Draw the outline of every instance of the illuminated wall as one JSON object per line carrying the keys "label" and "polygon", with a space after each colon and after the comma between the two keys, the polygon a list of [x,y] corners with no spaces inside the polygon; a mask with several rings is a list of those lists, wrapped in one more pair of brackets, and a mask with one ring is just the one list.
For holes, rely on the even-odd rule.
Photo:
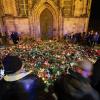
{"label": "illuminated wall", "polygon": [[[91,4],[92,0],[0,0],[0,14],[1,12],[0,19],[0,31],[7,31],[10,35],[12,31],[17,31],[20,33],[22,33],[33,36],[36,39],[41,39],[42,34],[41,31],[41,25],[45,26],[44,23],[41,24],[40,19],[41,19],[40,16],[42,12],[46,9],[52,14],[53,18],[53,23],[52,30],[47,29],[47,33],[51,31],[54,39],[60,38],[65,34],[72,32],[80,32],[87,31],[89,19],[90,14]],[[48,26],[49,28],[51,27],[49,26]]]}

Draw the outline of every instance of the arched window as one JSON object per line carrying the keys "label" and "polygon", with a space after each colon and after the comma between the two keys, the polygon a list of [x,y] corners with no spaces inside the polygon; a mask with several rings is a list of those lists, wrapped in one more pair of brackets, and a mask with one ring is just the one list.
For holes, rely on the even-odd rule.
{"label": "arched window", "polygon": [[34,6],[37,1],[38,0],[32,0],[32,6]]}
{"label": "arched window", "polygon": [[65,17],[69,17],[73,16],[73,0],[64,0],[63,3],[63,10],[62,8],[63,12],[63,16]]}
{"label": "arched window", "polygon": [[16,0],[17,10],[19,16],[26,17],[28,16],[28,0]]}

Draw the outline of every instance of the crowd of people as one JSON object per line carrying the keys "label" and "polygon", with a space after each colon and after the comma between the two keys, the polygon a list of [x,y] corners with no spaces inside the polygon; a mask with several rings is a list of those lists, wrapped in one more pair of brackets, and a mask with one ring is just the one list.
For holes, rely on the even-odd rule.
{"label": "crowd of people", "polygon": [[[68,33],[64,35],[64,40],[69,40],[74,43],[80,43],[78,44],[83,45],[93,47],[96,45],[100,44],[100,36],[99,32],[90,31],[88,32],[79,32],[75,33],[71,32],[73,33]],[[5,44],[9,43],[9,40],[12,40],[13,44],[17,44],[21,38],[18,32],[14,31],[12,32],[11,32],[10,36],[7,32],[1,33],[0,34],[0,44]]]}
{"label": "crowd of people", "polygon": [[[55,91],[58,97],[58,100],[100,100],[99,96],[100,94],[100,90],[99,86],[100,84],[99,80],[97,81],[93,81],[98,79],[95,79],[98,77],[95,75],[97,72],[97,68],[94,68],[94,65],[93,67],[90,61],[87,60],[89,59],[86,59],[84,60],[78,63],[80,64],[74,66],[76,66],[76,67],[74,71],[70,70],[70,74],[68,75],[62,75],[55,83],[56,91]],[[96,61],[95,65],[97,63]],[[96,72],[93,71],[96,70]],[[92,71],[92,76],[91,74]]]}
{"label": "crowd of people", "polygon": [[[55,80],[53,85],[49,85],[48,90],[46,87],[45,89],[46,85],[44,82],[42,78],[35,74],[34,74],[32,70],[26,71],[23,66],[23,61],[17,56],[7,54],[2,60],[2,64],[3,68],[0,70],[3,75],[4,73],[4,75],[0,80],[0,100],[24,100],[67,100],[100,100],[100,74],[99,76],[100,70],[99,66],[100,64],[100,58],[98,57],[97,61],[94,63],[93,63],[88,59],[84,57],[85,58],[72,65],[74,69],[70,68],[67,70],[66,68],[59,76],[56,80]],[[64,37],[65,41],[67,39],[73,42],[74,43],[78,43],[82,45],[87,45],[91,47],[96,46],[94,45],[99,44],[100,40],[99,41],[100,37],[98,33],[90,32],[89,34],[83,33],[77,33],[72,35],[68,34],[67,33]],[[11,33],[10,37],[15,45],[16,44],[19,42],[19,36],[17,32],[12,32],[12,35]]]}
{"label": "crowd of people", "polygon": [[60,75],[55,81],[53,86],[50,87],[49,85],[48,90],[50,91],[46,91],[45,88],[45,84],[42,79],[35,75],[34,74],[31,70],[27,72],[23,69],[22,62],[20,58],[16,56],[12,56],[8,55],[3,59],[4,73],[5,73],[4,77],[0,80],[0,100],[23,100],[21,99],[28,100],[47,100],[48,97],[48,100],[100,100],[100,86],[99,88],[100,82],[100,74],[99,76],[100,70],[99,66],[100,64],[100,58],[96,61],[94,65],[86,58],[85,58],[81,61],[80,61],[76,64],[72,65],[74,66],[74,70],[73,71],[70,67],[69,71],[69,75],[66,71]]}
{"label": "crowd of people", "polygon": [[92,31],[88,32],[84,32],[80,33],[82,32],[76,33],[72,34],[74,33],[66,34],[64,36],[65,41],[67,39],[71,40],[71,42],[76,43],[78,43],[82,45],[86,45],[92,47],[93,47],[98,44],[100,44],[100,34],[97,32]]}

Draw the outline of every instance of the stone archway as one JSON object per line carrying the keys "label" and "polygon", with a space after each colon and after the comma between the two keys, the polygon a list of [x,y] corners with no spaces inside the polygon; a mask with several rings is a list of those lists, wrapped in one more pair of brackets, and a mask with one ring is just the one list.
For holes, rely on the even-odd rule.
{"label": "stone archway", "polygon": [[41,39],[41,29],[40,25],[41,27],[40,22],[40,17],[42,12],[46,9],[48,9],[48,11],[52,14],[53,18],[53,26],[52,30],[53,34],[53,39],[57,39],[60,33],[60,29],[62,29],[62,23],[61,14],[58,8],[54,5],[53,1],[49,0],[44,0],[43,2],[42,0],[36,4],[32,10],[32,13],[29,18],[30,22],[31,30],[31,35],[32,33],[34,37],[37,41],[37,39]]}
{"label": "stone archway", "polygon": [[44,40],[53,39],[53,16],[51,12],[46,8],[47,9],[43,9],[45,10],[40,14],[40,27],[41,39]]}

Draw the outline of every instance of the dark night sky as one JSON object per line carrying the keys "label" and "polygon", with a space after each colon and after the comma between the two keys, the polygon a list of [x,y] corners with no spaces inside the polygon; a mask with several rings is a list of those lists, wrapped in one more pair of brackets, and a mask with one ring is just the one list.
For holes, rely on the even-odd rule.
{"label": "dark night sky", "polygon": [[96,31],[100,31],[100,0],[92,0],[91,14],[90,18],[89,27],[90,31],[92,29]]}

